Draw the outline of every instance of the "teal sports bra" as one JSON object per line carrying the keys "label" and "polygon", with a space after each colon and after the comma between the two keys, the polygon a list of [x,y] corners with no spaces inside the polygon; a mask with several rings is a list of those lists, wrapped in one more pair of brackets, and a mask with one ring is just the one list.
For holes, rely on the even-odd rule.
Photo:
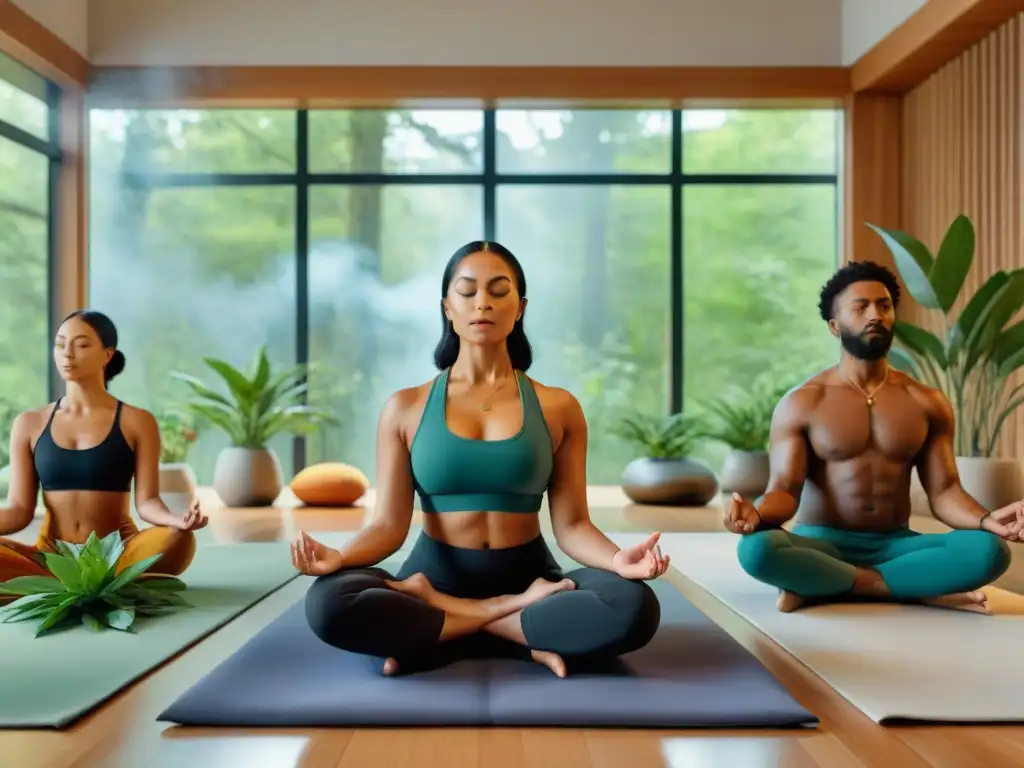
{"label": "teal sports bra", "polygon": [[415,488],[419,496],[422,512],[491,511],[515,513],[535,513],[539,510],[553,470],[553,442],[536,393],[529,378],[517,371],[516,375],[523,417],[521,430],[511,438],[494,441],[461,437],[451,432],[445,420],[449,369],[434,378],[410,451],[411,466]]}

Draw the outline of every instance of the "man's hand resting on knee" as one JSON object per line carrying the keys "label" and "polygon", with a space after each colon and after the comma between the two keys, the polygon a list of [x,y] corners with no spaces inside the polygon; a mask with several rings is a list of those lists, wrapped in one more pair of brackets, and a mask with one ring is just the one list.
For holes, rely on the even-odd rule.
{"label": "man's hand resting on knee", "polygon": [[981,528],[1010,541],[1024,541],[1024,501],[1018,501],[996,510],[983,517],[981,523]]}
{"label": "man's hand resting on knee", "polygon": [[761,522],[760,516],[753,504],[743,498],[737,493],[732,493],[730,504],[725,511],[724,523],[727,530],[739,534],[749,534],[756,530]]}

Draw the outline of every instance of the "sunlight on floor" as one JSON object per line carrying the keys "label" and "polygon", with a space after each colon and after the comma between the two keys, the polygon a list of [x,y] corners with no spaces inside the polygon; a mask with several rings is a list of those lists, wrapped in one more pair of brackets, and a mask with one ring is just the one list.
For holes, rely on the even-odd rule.
{"label": "sunlight on floor", "polygon": [[674,738],[662,740],[662,754],[666,768],[724,768],[731,766],[746,768],[773,768],[792,764],[795,743],[790,739],[754,738],[735,739],[715,738]]}
{"label": "sunlight on floor", "polygon": [[146,761],[147,768],[181,768],[186,765],[206,768],[234,768],[242,766],[246,768],[298,768],[304,764],[313,739],[301,736],[246,736],[242,737],[188,738],[163,739],[158,762],[153,764],[151,755]]}

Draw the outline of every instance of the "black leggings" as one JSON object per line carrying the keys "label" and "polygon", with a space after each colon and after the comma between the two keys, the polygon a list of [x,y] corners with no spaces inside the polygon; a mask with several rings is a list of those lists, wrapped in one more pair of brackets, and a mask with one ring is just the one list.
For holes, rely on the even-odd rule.
{"label": "black leggings", "polygon": [[[660,623],[660,603],[646,582],[627,580],[611,572],[585,567],[563,574],[541,536],[522,546],[495,550],[459,548],[439,542],[422,532],[408,558],[395,576],[378,567],[343,570],[317,579],[306,593],[305,614],[310,627],[322,641],[340,649],[381,659],[394,656],[403,672],[440,666],[459,658],[487,656],[529,657],[530,650],[556,652],[569,663],[575,658],[593,660],[621,655],[641,648],[651,640]],[[577,588],[553,594],[527,607],[520,616],[527,647],[481,632],[443,642],[439,640],[445,617],[443,611],[413,597],[387,588],[384,580],[401,580],[421,572],[437,590],[451,596],[476,599],[523,592],[537,577],[556,582],[568,576]]]}

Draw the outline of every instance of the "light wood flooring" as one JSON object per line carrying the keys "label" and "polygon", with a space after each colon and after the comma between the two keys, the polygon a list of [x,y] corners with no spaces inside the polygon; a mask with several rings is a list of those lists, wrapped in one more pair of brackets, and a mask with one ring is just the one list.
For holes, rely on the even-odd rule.
{"label": "light wood flooring", "polygon": [[[162,709],[301,596],[297,583],[281,589],[204,641],[193,646],[66,731],[0,731],[0,766],[7,768],[311,768],[518,768],[523,767],[594,768],[768,768],[783,767],[872,768],[999,768],[1024,765],[1024,726],[930,726],[882,727],[874,724],[775,644],[686,578],[672,571],[667,577],[700,609],[752,651],[797,699],[823,720],[818,730],[703,731],[476,728],[256,730],[185,729],[154,721]],[[361,508],[345,510],[307,510],[289,504],[267,509],[217,509],[215,497],[206,492],[202,499],[212,519],[202,541],[245,543],[290,538],[299,528],[314,531],[359,529],[372,502],[369,496]],[[719,512],[714,506],[704,509],[673,509],[630,506],[616,488],[592,488],[593,520],[605,531],[722,531]],[[1024,594],[1024,548],[1014,544],[1014,564],[997,585]],[[1020,664],[1019,649],[985,649],[983,622],[979,622],[979,645],[962,651],[1006,653],[1008,664]],[[914,526],[925,532],[945,529],[931,518],[915,517]],[[32,542],[35,526],[15,538]],[[61,685],[57,679],[38,681],[42,685]]]}

